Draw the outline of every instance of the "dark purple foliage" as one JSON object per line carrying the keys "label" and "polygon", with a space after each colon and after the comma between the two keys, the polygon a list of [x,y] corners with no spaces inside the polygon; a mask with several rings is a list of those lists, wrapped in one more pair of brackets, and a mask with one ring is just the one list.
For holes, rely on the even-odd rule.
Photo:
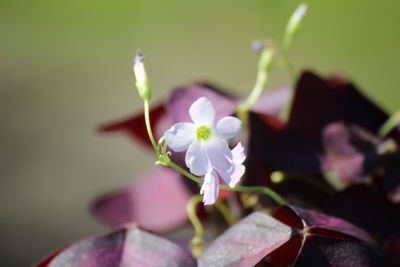
{"label": "dark purple foliage", "polygon": [[[198,260],[198,266],[270,266],[320,266],[324,267],[371,266],[386,266],[381,257],[379,249],[385,252],[392,264],[400,263],[399,203],[400,197],[400,155],[395,144],[400,145],[400,135],[398,130],[393,130],[387,138],[378,138],[375,134],[387,118],[385,112],[362,95],[356,87],[342,78],[336,77],[325,80],[310,72],[305,72],[301,76],[296,86],[292,109],[287,124],[277,117],[289,95],[289,89],[272,91],[264,95],[253,108],[249,116],[250,128],[246,166],[248,170],[242,184],[268,186],[283,194],[291,205],[279,207],[272,217],[260,212],[253,213],[230,228],[208,246],[204,253]],[[132,185],[100,197],[93,205],[93,211],[101,220],[113,225],[135,222],[143,229],[161,233],[178,228],[187,223],[186,204],[191,195],[199,190],[198,185],[187,181],[174,171],[159,167],[156,171],[136,180]],[[80,241],[54,253],[39,263],[37,267],[75,266],[79,267],[112,266],[195,266],[193,258],[187,254],[186,250],[167,240],[148,233],[134,226],[125,226],[109,234]],[[176,122],[190,121],[188,110],[190,105],[201,96],[209,98],[216,108],[217,118],[235,113],[239,98],[226,94],[210,85],[196,84],[174,89],[167,101],[151,109],[152,126],[157,139],[161,137],[166,129]],[[127,119],[101,127],[100,132],[123,132],[150,147],[142,113]],[[284,181],[274,185],[269,176],[274,171],[283,171],[286,175]],[[173,159],[184,168],[182,154],[174,153]],[[323,178],[326,172],[334,173],[335,184]],[[261,204],[271,209],[270,200],[260,196]],[[220,194],[222,200],[234,194],[229,191]],[[298,206],[322,209],[326,214]],[[234,202],[237,209],[242,209],[241,203]],[[244,214],[253,210],[241,210]],[[343,191],[338,192],[338,183]]]}
{"label": "dark purple foliage", "polygon": [[73,244],[57,252],[35,266],[38,267],[63,267],[67,266],[74,267],[101,267],[108,266],[141,267],[163,266],[168,267],[186,267],[195,266],[195,262],[187,252],[175,244],[167,240],[141,230],[135,226],[126,226],[103,236],[95,237],[86,239]]}
{"label": "dark purple foliage", "polygon": [[353,225],[341,219],[313,211],[291,206],[285,206],[278,209],[274,214],[275,218],[259,212],[253,213],[228,230],[213,242],[199,259],[199,266],[285,266],[289,265],[300,266],[382,266],[383,263],[375,250],[375,243],[367,233]]}
{"label": "dark purple foliage", "polygon": [[253,266],[261,260],[290,239],[292,235],[292,228],[261,212],[255,212],[243,219],[237,224],[230,228],[210,245],[199,259],[198,262],[200,267],[213,266],[231,266],[240,267]]}
{"label": "dark purple foliage", "polygon": [[354,184],[367,183],[370,177],[374,177],[374,182],[385,186],[388,196],[393,202],[397,202],[400,197],[400,189],[399,158],[393,151],[399,141],[399,131],[395,130],[390,135],[391,139],[382,140],[375,135],[379,128],[388,118],[384,111],[363,96],[355,86],[341,78],[336,77],[326,80],[321,79],[311,72],[304,72],[297,83],[291,114],[288,123],[283,123],[278,119],[267,114],[254,113],[250,114],[251,129],[247,165],[247,184],[274,186],[269,179],[271,172],[278,170],[293,176],[315,176],[313,183],[326,188],[326,183],[320,179],[325,172],[332,172],[336,177],[335,188],[339,183],[343,187]]}
{"label": "dark purple foliage", "polygon": [[[384,266],[381,257],[376,251],[375,243],[367,233],[355,226],[341,219],[317,212],[292,206],[287,206],[279,208],[275,213],[274,217],[298,230],[297,234],[292,237],[292,243],[289,242],[272,253],[268,259],[270,263],[265,266],[285,266],[291,264],[295,266],[358,266],[350,264],[361,263],[365,264],[360,266]],[[350,257],[345,257],[351,252],[345,250],[352,247],[355,251]]]}

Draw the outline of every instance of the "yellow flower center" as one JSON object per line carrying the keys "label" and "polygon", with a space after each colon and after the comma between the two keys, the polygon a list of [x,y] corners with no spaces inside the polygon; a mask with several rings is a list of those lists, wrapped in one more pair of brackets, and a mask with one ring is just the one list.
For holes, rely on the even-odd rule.
{"label": "yellow flower center", "polygon": [[209,139],[212,135],[211,129],[207,126],[203,125],[203,126],[198,127],[196,131],[197,140],[200,141],[205,141]]}

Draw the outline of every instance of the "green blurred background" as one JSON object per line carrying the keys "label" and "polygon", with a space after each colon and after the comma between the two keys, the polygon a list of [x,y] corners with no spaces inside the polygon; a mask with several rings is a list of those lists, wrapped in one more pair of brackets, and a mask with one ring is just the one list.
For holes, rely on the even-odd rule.
{"label": "green blurred background", "polygon": [[[106,231],[106,227],[95,221],[88,212],[88,204],[98,194],[129,183],[135,174],[142,173],[153,164],[153,158],[145,153],[137,153],[143,149],[120,135],[104,139],[93,131],[98,124],[141,110],[141,104],[132,85],[132,60],[137,47],[146,53],[146,64],[152,80],[155,101],[164,98],[171,87],[195,80],[210,80],[243,96],[248,92],[254,81],[257,56],[250,48],[251,41],[258,38],[269,37],[280,41],[287,19],[300,2],[287,0],[219,1],[189,1],[177,0],[161,1],[49,0],[23,1],[19,0],[9,1],[1,0],[0,5],[0,115],[1,121],[0,146],[0,266],[27,266],[52,250],[76,239]],[[400,87],[398,73],[400,62],[399,1],[383,1],[347,0],[325,1],[307,1],[309,10],[300,33],[289,54],[297,69],[311,68],[323,74],[339,72],[350,77],[368,94],[389,111],[399,108]],[[288,80],[286,72],[274,71],[269,86],[284,85]]]}

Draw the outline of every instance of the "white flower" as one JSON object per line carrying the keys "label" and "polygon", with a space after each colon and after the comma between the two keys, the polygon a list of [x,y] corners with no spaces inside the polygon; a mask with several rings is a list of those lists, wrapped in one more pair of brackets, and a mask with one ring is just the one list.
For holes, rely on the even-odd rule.
{"label": "white flower", "polygon": [[177,123],[165,132],[165,140],[170,149],[176,152],[181,152],[187,149],[185,158],[185,162],[191,173],[198,176],[205,176],[204,181],[200,193],[203,194],[203,201],[205,205],[213,204],[217,200],[219,189],[219,176],[231,187],[234,187],[239,181],[245,170],[243,163],[245,156],[243,152],[243,147],[240,143],[231,151],[227,143],[227,140],[237,135],[241,130],[241,121],[235,117],[229,116],[224,117],[215,124],[215,111],[210,101],[206,97],[201,97],[193,103],[189,109],[189,114],[194,123],[186,122]]}

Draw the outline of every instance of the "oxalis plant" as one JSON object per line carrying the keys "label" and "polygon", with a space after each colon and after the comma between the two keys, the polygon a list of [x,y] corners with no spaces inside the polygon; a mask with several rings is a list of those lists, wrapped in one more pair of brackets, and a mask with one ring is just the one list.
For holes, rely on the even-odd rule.
{"label": "oxalis plant", "polygon": [[[298,75],[288,59],[288,51],[308,8],[302,3],[289,19],[281,45],[268,41],[257,41],[252,45],[260,55],[255,84],[248,97],[243,99],[229,94],[209,84],[198,83],[174,89],[165,102],[150,107],[152,89],[145,69],[143,53],[137,52],[134,64],[135,85],[144,104],[144,113],[100,127],[101,132],[123,131],[141,142],[155,155],[156,170],[135,181],[131,186],[106,194],[95,201],[92,210],[99,219],[116,227],[108,234],[83,240],[58,250],[35,266],[273,266],[388,266],[400,264],[399,251],[400,154],[398,148],[400,143],[399,112],[389,116],[343,77],[335,76],[324,79],[307,70]],[[291,79],[291,87],[264,92],[272,66],[282,67]]]}

